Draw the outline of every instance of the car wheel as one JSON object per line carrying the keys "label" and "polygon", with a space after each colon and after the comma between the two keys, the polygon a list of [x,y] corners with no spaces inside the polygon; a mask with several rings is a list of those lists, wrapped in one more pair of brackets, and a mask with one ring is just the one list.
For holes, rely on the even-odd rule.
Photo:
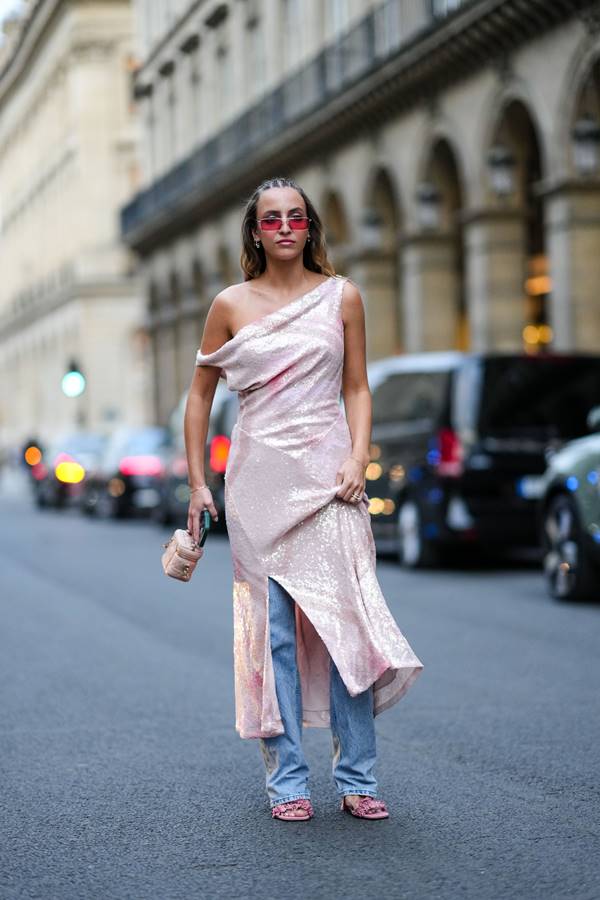
{"label": "car wheel", "polygon": [[549,592],[554,598],[562,600],[578,600],[591,599],[597,594],[600,583],[600,574],[595,569],[588,556],[584,543],[577,510],[575,503],[571,497],[565,494],[560,494],[552,498],[544,515],[543,524],[543,566]]}
{"label": "car wheel", "polygon": [[403,567],[414,569],[434,566],[439,563],[439,555],[437,549],[430,540],[423,537],[423,527],[421,510],[417,502],[410,497],[400,503],[397,521],[397,530],[398,560]]}

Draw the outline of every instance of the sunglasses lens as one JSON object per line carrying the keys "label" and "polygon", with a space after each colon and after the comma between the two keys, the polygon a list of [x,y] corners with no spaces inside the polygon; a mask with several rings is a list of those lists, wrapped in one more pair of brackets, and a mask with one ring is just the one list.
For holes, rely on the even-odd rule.
{"label": "sunglasses lens", "polygon": [[[277,217],[270,217],[259,220],[264,231],[278,231],[282,226],[282,219]],[[291,217],[288,221],[290,228],[294,230],[303,230],[309,227],[309,217]]]}

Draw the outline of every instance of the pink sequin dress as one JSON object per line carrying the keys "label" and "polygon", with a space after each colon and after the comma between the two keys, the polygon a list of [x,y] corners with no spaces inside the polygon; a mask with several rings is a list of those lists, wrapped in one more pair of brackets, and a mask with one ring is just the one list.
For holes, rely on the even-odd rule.
{"label": "pink sequin dress", "polygon": [[340,401],[344,350],[344,327],[340,312],[345,278],[333,275],[302,296],[242,327],[234,336],[213,353],[197,353],[196,364],[220,367],[230,390],[239,392],[240,409],[233,432],[225,476],[225,513],[233,563],[233,589],[236,728],[243,738],[270,737],[284,732],[278,706],[270,648],[268,608],[268,575],[278,581],[296,601],[297,655],[301,679],[304,725],[329,726],[329,653],[352,696],[374,685],[375,716],[399,700],[424,668],[389,611],[376,576],[376,555],[366,493],[356,505],[337,498],[336,471],[352,450],[351,433]]}

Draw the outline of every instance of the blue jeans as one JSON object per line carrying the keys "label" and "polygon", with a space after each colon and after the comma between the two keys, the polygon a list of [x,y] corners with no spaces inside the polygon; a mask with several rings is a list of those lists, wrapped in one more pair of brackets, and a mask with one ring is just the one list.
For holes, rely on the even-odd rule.
{"label": "blue jeans", "polygon": [[[271,648],[278,702],[285,731],[282,735],[258,739],[266,768],[266,787],[271,806],[290,800],[310,797],[308,786],[309,771],[302,749],[302,702],[301,687],[296,655],[295,603],[289,593],[276,581],[269,577],[269,613]],[[377,783],[373,774],[376,752],[372,688],[352,698],[330,656],[330,712],[333,749],[332,773],[339,795],[356,794],[377,796]]]}

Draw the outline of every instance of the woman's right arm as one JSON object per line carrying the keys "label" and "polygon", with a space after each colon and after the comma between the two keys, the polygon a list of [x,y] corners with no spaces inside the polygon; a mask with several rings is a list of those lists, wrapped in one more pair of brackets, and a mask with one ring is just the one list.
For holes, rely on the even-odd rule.
{"label": "woman's right arm", "polygon": [[[203,509],[208,509],[214,521],[219,518],[210,490],[205,483],[205,450],[210,413],[221,370],[217,366],[196,365],[188,393],[184,416],[184,437],[188,471],[188,482],[191,490],[187,526],[195,541],[199,542],[200,520]],[[200,347],[201,353],[207,354],[214,352],[231,337],[228,324],[228,306],[226,298],[221,293],[214,298],[207,315]]]}

